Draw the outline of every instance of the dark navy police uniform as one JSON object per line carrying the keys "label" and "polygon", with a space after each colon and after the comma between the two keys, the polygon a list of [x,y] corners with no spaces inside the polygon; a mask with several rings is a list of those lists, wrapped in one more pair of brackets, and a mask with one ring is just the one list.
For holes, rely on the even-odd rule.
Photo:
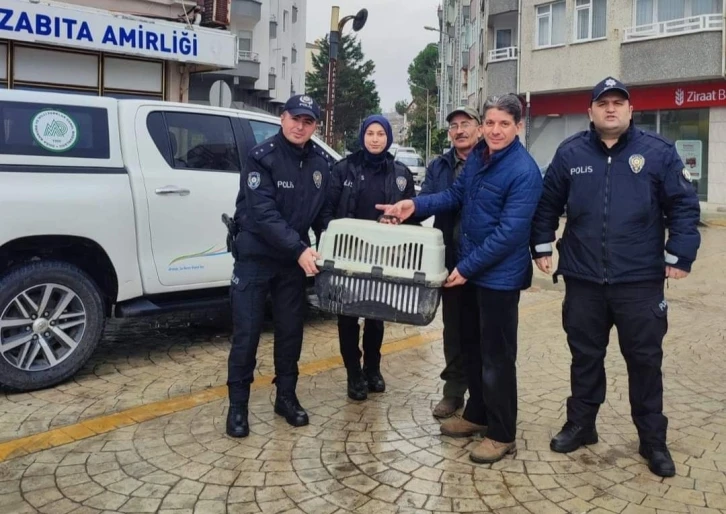
{"label": "dark navy police uniform", "polygon": [[[266,296],[271,293],[274,324],[274,361],[278,399],[282,395],[294,398],[303,336],[304,314],[306,303],[306,275],[296,260],[310,245],[309,230],[322,222],[321,212],[330,178],[330,163],[327,155],[310,140],[303,148],[289,142],[281,131],[251,150],[240,178],[240,188],[236,203],[235,221],[240,229],[234,241],[235,265],[230,291],[234,328],[228,366],[228,386],[231,405],[244,405],[245,413],[256,363],[256,354],[263,323]],[[319,118],[319,108],[308,96],[300,95],[291,98],[285,106],[286,112]]]}
{"label": "dark navy police uniform", "polygon": [[[575,134],[560,145],[546,174],[543,194],[533,222],[532,241],[535,258],[551,255],[560,216],[566,205],[567,221],[562,238],[557,243],[559,262],[555,275],[565,276],[566,292],[563,307],[563,324],[572,356],[571,373],[572,394],[567,403],[567,417],[571,435],[576,433],[575,427],[586,427],[587,436],[578,440],[582,445],[596,442],[595,422],[599,407],[605,400],[606,382],[604,363],[611,327],[617,327],[621,351],[627,364],[632,415],[642,444],[665,449],[667,418],[663,415],[662,342],[667,330],[667,303],[664,297],[665,265],[689,271],[701,242],[698,227],[700,208],[695,189],[673,144],[660,136],[637,128],[632,124],[613,147],[608,148],[594,129]],[[609,77],[594,89],[593,100],[612,88],[630,97],[624,85]],[[575,450],[569,443],[558,448],[558,441],[553,440],[553,451]]]}

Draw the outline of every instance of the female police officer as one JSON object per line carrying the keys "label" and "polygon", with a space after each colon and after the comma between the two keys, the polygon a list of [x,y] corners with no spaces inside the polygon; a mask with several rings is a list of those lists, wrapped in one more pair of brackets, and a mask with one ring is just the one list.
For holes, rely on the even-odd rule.
{"label": "female police officer", "polygon": [[[404,164],[397,161],[387,152],[393,141],[392,128],[385,117],[373,114],[365,119],[361,127],[359,138],[362,149],[350,155],[334,166],[326,206],[325,225],[332,219],[350,217],[360,219],[377,220],[381,213],[374,207],[378,203],[394,203],[403,199],[412,198],[415,194],[412,174]],[[385,383],[380,371],[381,349],[384,329],[382,321],[365,319],[363,338],[363,369],[361,369],[361,353],[358,346],[360,329],[357,318],[340,315],[338,319],[340,349],[348,375],[348,396],[355,400],[365,400],[368,392],[384,392]]]}
{"label": "female police officer", "polygon": [[239,231],[234,240],[235,267],[230,291],[234,328],[228,364],[228,385],[230,405],[225,432],[232,437],[246,437],[249,433],[247,410],[257,351],[264,315],[264,304],[268,292],[272,295],[274,324],[274,358],[277,392],[274,410],[293,426],[308,425],[308,415],[299,403],[295,393],[303,335],[306,273],[318,273],[315,264],[317,253],[311,248],[308,233],[311,227],[322,222],[321,213],[329,180],[329,163],[326,154],[310,140],[316,128],[320,113],[319,106],[307,95],[295,95],[286,102],[282,116],[280,132],[252,149],[241,177],[235,220]]}

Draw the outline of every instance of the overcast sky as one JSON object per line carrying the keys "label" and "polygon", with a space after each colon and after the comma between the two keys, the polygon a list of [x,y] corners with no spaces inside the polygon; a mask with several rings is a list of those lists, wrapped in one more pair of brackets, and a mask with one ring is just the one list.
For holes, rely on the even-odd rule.
{"label": "overcast sky", "polygon": [[[440,0],[307,0],[307,42],[312,42],[326,35],[330,27],[331,7],[337,4],[340,8],[340,17],[356,14],[362,7],[368,9],[368,20],[365,26],[357,35],[362,44],[362,49],[366,58],[374,60],[376,68],[374,77],[381,100],[381,107],[384,112],[391,111],[398,100],[411,98],[409,87],[407,83],[409,65],[417,54],[429,43],[438,41],[438,33],[425,30],[423,25],[438,26],[437,11]],[[352,33],[352,21],[345,26],[345,33]]]}

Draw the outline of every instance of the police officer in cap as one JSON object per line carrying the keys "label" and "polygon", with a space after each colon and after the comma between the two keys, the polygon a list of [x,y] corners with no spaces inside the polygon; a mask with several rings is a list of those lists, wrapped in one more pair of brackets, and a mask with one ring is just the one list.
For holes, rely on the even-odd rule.
{"label": "police officer in cap", "polygon": [[699,202],[690,177],[671,141],[633,126],[629,91],[620,81],[608,76],[593,89],[589,110],[591,129],[572,136],[560,145],[546,174],[543,194],[533,221],[532,244],[537,267],[546,274],[552,271],[552,246],[560,217],[566,205],[567,221],[562,239],[558,241],[559,263],[555,274],[565,278],[565,299],[563,305],[563,323],[571,353],[571,395],[567,401],[567,422],[549,445],[554,452],[568,453],[584,445],[597,443],[596,416],[607,392],[604,360],[612,326],[616,326],[621,351],[627,364],[631,413],[640,438],[639,452],[655,475],[666,477],[675,475],[675,466],[666,445],[667,419],[663,414],[662,345],[667,329],[667,303],[664,297],[664,278],[682,279],[689,274],[700,244],[698,225],[700,214]]}
{"label": "police officer in cap", "polygon": [[235,266],[230,292],[234,328],[228,366],[229,409],[226,427],[227,434],[233,437],[245,437],[249,434],[248,404],[256,361],[256,354],[263,322],[266,296],[270,293],[273,301],[275,382],[277,389],[274,411],[294,427],[308,425],[308,416],[296,397],[299,358],[301,351],[306,300],[306,274],[316,274],[317,253],[310,247],[309,229],[321,229],[322,218],[320,214],[325,201],[330,172],[329,158],[311,139],[320,116],[319,106],[308,95],[295,95],[285,104],[279,133],[251,149],[241,177],[234,218],[239,230],[234,241]]}

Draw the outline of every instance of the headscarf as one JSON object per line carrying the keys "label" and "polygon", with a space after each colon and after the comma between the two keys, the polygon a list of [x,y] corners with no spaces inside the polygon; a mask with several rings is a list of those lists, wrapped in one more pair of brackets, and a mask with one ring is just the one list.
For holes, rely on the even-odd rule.
{"label": "headscarf", "polygon": [[[388,120],[383,115],[371,115],[364,120],[361,126],[359,137],[359,141],[366,161],[375,164],[379,164],[385,161],[387,153],[393,142],[393,133],[392,128]],[[387,139],[386,145],[380,154],[371,154],[365,146],[365,134],[369,126],[374,123],[377,123],[381,125],[386,133]]]}

